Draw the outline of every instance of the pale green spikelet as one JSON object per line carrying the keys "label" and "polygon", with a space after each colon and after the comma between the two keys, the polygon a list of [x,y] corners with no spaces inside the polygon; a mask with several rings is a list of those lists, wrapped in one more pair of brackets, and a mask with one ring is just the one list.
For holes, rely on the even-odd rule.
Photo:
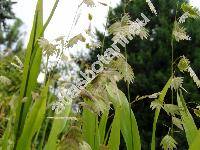
{"label": "pale green spikelet", "polygon": [[183,125],[181,120],[180,119],[173,116],[172,119],[172,123],[176,126],[181,130],[183,130]]}
{"label": "pale green spikelet", "polygon": [[120,31],[124,31],[121,29],[126,29],[122,27],[127,27],[128,28],[130,24],[131,20],[130,21],[130,16],[127,14],[126,14],[122,17],[121,21],[118,21],[112,24],[108,29],[109,33],[115,35]]}
{"label": "pale green spikelet", "polygon": [[55,45],[51,43],[46,39],[42,37],[42,38],[39,39],[38,42],[40,46],[43,50],[44,55],[47,56],[48,59],[49,57],[54,55],[55,53],[58,57],[60,51],[59,50],[56,46],[57,45]]}
{"label": "pale green spikelet", "polygon": [[94,1],[92,0],[83,0],[83,4],[84,3],[89,7],[94,7],[95,5]]}
{"label": "pale green spikelet", "polygon": [[136,21],[134,22],[130,20],[130,16],[127,14],[126,14],[122,17],[121,21],[118,21],[114,23],[108,28],[108,32],[113,35],[112,41],[114,41],[116,43],[120,40],[125,37],[131,37],[129,36],[133,37],[137,35],[140,36],[141,39],[147,39],[148,35],[149,37],[148,31],[142,24]]}
{"label": "pale green spikelet", "polygon": [[127,14],[126,14],[122,17],[121,21],[118,21],[114,23],[108,28],[108,31],[111,35],[112,33],[114,37],[111,39],[115,42],[118,42],[122,37],[126,37],[126,36],[130,35],[130,27],[131,23],[130,16]]}
{"label": "pale green spikelet", "polygon": [[175,116],[175,114],[178,115],[180,114],[179,111],[180,110],[178,106],[173,104],[165,104],[164,103],[163,108],[167,113],[169,115]]}
{"label": "pale green spikelet", "polygon": [[164,150],[171,150],[176,149],[177,142],[169,135],[167,135],[164,137],[163,138],[160,144]]}
{"label": "pale green spikelet", "polygon": [[124,80],[125,81],[129,83],[133,82],[134,80],[134,73],[131,67],[126,61],[124,58],[118,58],[115,60],[111,61],[111,63],[109,65],[110,68],[114,69],[120,73]]}
{"label": "pale green spikelet", "polygon": [[157,100],[152,101],[150,107],[152,110],[157,109],[158,107],[158,109],[162,108],[163,105],[161,101],[160,103],[160,101],[156,99]]}
{"label": "pale green spikelet", "polygon": [[172,80],[171,85],[171,89],[178,90],[181,86],[182,88],[183,81],[183,77],[174,77]]}
{"label": "pale green spikelet", "polygon": [[193,109],[194,112],[197,117],[200,117],[200,106],[197,106],[196,109]]}
{"label": "pale green spikelet", "polygon": [[190,62],[184,55],[179,62],[178,65],[179,70],[182,72],[186,71],[189,72],[190,75],[193,80],[196,84],[199,89],[200,87],[200,80],[199,79],[192,68],[190,66]]}
{"label": "pale green spikelet", "polygon": [[178,22],[175,22],[173,32],[174,39],[178,42],[182,40],[191,40],[191,37],[187,35],[186,30],[185,28],[181,26]]}
{"label": "pale green spikelet", "polygon": [[69,40],[66,46],[67,48],[72,47],[80,41],[82,42],[86,42],[84,41],[86,40],[84,36],[80,33],[81,34],[79,34],[75,36]]}
{"label": "pale green spikelet", "polygon": [[198,18],[200,15],[200,13],[198,9],[192,6],[188,3],[183,3],[181,6],[181,7],[184,12],[188,12],[189,13],[189,17],[197,19],[195,18]]}
{"label": "pale green spikelet", "polygon": [[188,59],[184,56],[182,56],[182,57],[178,64],[178,67],[181,72],[187,71],[188,68],[190,63],[189,59]]}

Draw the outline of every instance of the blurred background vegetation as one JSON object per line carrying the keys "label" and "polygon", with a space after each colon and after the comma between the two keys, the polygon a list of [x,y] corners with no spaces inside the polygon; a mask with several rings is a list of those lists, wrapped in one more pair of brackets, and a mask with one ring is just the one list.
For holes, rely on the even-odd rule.
{"label": "blurred background vegetation", "polygon": [[24,54],[23,47],[23,39],[21,31],[20,33],[20,28],[22,24],[22,21],[18,18],[15,15],[12,10],[12,6],[16,3],[9,0],[0,0],[0,75],[8,77],[12,82],[9,86],[6,86],[1,83],[0,86],[0,138],[2,135],[1,130],[2,132],[5,127],[6,114],[5,113],[9,105],[8,105],[10,100],[14,93],[19,90],[21,82],[21,72],[11,65],[11,62],[14,62],[14,58],[13,60],[14,55],[18,55],[19,57],[23,58]]}

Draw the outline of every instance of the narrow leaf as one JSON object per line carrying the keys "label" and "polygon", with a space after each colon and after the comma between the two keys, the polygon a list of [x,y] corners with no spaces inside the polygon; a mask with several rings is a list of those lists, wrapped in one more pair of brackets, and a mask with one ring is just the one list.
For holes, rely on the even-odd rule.
{"label": "narrow leaf", "polygon": [[192,143],[195,138],[195,137],[197,133],[197,131],[198,131],[192,116],[187,108],[185,101],[182,94],[181,89],[180,92],[180,96],[178,92],[177,93],[177,99],[178,105],[181,109],[182,107],[182,110],[180,112],[183,125],[186,135],[187,140],[189,145]]}
{"label": "narrow leaf", "polygon": [[[156,130],[157,121],[159,116],[160,110],[160,108],[156,108],[154,117],[153,128],[152,139],[151,146],[151,150],[155,150],[156,146],[155,142]],[[171,85],[172,79],[172,77],[171,77],[166,84],[161,92],[161,94],[159,96],[158,100],[163,103],[165,96],[167,92]]]}

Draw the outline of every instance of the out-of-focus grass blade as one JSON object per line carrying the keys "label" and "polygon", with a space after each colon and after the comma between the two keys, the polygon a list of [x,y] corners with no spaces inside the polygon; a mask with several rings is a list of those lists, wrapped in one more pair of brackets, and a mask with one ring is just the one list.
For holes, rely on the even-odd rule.
{"label": "out-of-focus grass blade", "polygon": [[199,150],[200,146],[200,130],[198,130],[197,134],[196,132],[196,137],[195,138],[192,142],[189,147],[189,150]]}
{"label": "out-of-focus grass blade", "polygon": [[0,149],[2,146],[2,150],[13,149],[14,147],[15,136],[14,132],[14,128],[13,124],[15,123],[16,119],[16,113],[17,109],[15,108],[17,108],[19,104],[18,97],[14,95],[11,100],[10,107],[11,105],[9,115],[9,120],[7,124],[7,126],[2,138],[2,143],[0,145]]}
{"label": "out-of-focus grass blade", "polygon": [[36,133],[41,127],[45,114],[46,108],[46,104],[48,92],[48,88],[49,84],[47,82],[47,84],[44,88],[41,93],[41,97],[40,99],[36,99],[32,107],[27,116],[23,130],[20,138],[19,139],[16,150],[29,150],[31,145],[31,142],[33,137]]}
{"label": "out-of-focus grass blade", "polygon": [[[19,111],[17,115],[19,119],[18,120],[20,124],[19,125],[17,121],[16,123],[16,129],[19,135],[22,130],[25,120],[29,107],[31,103],[31,92],[34,89],[37,82],[37,78],[38,74],[32,74],[32,76],[30,73],[31,67],[30,69],[31,64],[32,63],[30,63],[33,56],[34,51],[37,51],[37,49],[34,49],[34,45],[39,37],[43,27],[43,0],[38,0],[35,12],[32,30],[31,33],[27,47],[26,52],[24,66],[23,72],[22,83],[20,89],[20,99],[18,100],[22,100],[24,96],[25,97],[29,97],[28,98],[25,104],[21,105],[24,107],[22,109],[20,104],[19,107]],[[33,66],[35,70],[37,70],[41,67],[37,65],[38,66]],[[30,79],[30,74],[31,76],[31,80]]]}
{"label": "out-of-focus grass blade", "polygon": [[198,129],[197,128],[194,121],[192,116],[187,108],[185,101],[182,94],[181,89],[180,92],[180,96],[177,91],[177,99],[178,105],[181,109],[180,113],[181,115],[181,119],[183,124],[184,130],[186,134],[187,142],[188,140],[188,145],[192,144],[192,143],[194,140],[197,134]]}
{"label": "out-of-focus grass blade", "polygon": [[[54,4],[53,8],[44,26],[43,25],[43,0],[38,0],[35,12],[32,30],[31,33],[27,47],[26,52],[23,74],[22,79],[22,83],[20,89],[20,96],[18,100],[19,101],[19,105],[17,106],[17,110],[16,119],[14,125],[15,137],[16,135],[15,147],[18,140],[18,137],[21,135],[26,117],[28,112],[30,108],[31,100],[31,92],[34,90],[37,83],[37,78],[39,73],[40,65],[41,65],[42,51],[39,47],[37,43],[38,38],[42,36],[52,17],[58,4],[59,0],[56,0]],[[22,104],[22,100],[25,96],[26,97],[28,98],[25,104]]]}
{"label": "out-of-focus grass blade", "polygon": [[[93,113],[87,109],[83,109],[82,120],[83,118],[83,124],[82,128],[83,136],[84,140],[90,145],[93,150],[98,150],[100,146],[99,132],[98,125],[98,115]],[[86,103],[86,100],[85,101]]]}
{"label": "out-of-focus grass blade", "polygon": [[[120,90],[120,92],[122,96],[121,98],[122,102],[122,108],[121,119],[122,117],[124,118],[122,119],[121,120],[121,128],[122,134],[124,138],[127,145],[127,149],[130,150],[140,150],[141,148],[141,144],[139,132],[137,122],[133,112],[130,107],[125,95]],[[124,117],[122,116],[126,116],[128,117]],[[131,118],[130,116],[131,114]]]}
{"label": "out-of-focus grass blade", "polygon": [[16,134],[20,135],[20,133],[23,127],[25,120],[27,114],[31,103],[31,93],[34,89],[37,83],[37,78],[38,76],[41,63],[42,55],[42,51],[39,47],[37,40],[42,36],[46,28],[50,22],[52,18],[58,4],[59,0],[55,0],[55,2],[50,14],[46,22],[43,27],[43,0],[38,0],[35,12],[32,30],[26,51],[26,55],[24,64],[23,77],[23,78],[20,90],[20,96],[19,100],[23,100],[23,97],[28,97],[28,99],[25,105],[20,104],[18,108],[17,115],[17,120],[15,124],[15,130]]}
{"label": "out-of-focus grass blade", "polygon": [[[152,139],[151,146],[151,150],[155,150],[156,146],[155,147],[156,143],[155,145],[155,139],[156,129],[157,121],[159,116],[160,110],[160,108],[156,108],[154,118],[153,126]],[[163,102],[167,92],[170,87],[172,81],[172,77],[171,77],[166,84],[161,92],[161,93],[158,99],[160,102]]]}
{"label": "out-of-focus grass blade", "polygon": [[[54,119],[53,122],[51,130],[49,135],[48,140],[45,146],[45,150],[56,150],[57,148],[57,140],[59,135],[61,134],[67,123],[67,119]],[[71,105],[70,105],[66,107],[64,111],[60,114],[55,114],[54,118],[55,117],[57,118],[62,117],[68,117],[70,113],[71,109]]]}
{"label": "out-of-focus grass blade", "polygon": [[141,145],[139,132],[136,119],[135,118],[134,114],[131,109],[129,105],[128,101],[124,93],[121,91],[112,87],[113,86],[107,86],[107,90],[110,96],[115,107],[118,106],[122,107],[121,114],[121,118],[119,123],[120,125],[121,131],[123,136],[128,150],[139,150],[141,149]]}
{"label": "out-of-focus grass blade", "polygon": [[117,150],[119,149],[120,141],[120,127],[121,107],[119,106],[117,107],[115,107],[115,114],[111,127],[112,125],[111,130],[110,137],[108,142],[108,146],[110,150]]}
{"label": "out-of-focus grass blade", "polygon": [[36,8],[35,13],[33,24],[32,30],[31,33],[27,47],[26,52],[25,60],[24,64],[23,77],[22,83],[20,91],[20,96],[23,98],[26,93],[27,88],[29,80],[28,80],[30,73],[30,62],[33,52],[37,50],[38,49],[34,49],[34,45],[37,41],[37,40],[40,36],[41,30],[42,32],[43,24],[43,0],[38,0]]}
{"label": "out-of-focus grass blade", "polygon": [[100,140],[100,144],[103,144],[105,136],[106,126],[108,118],[109,110],[106,111],[102,114],[101,119],[99,125],[99,132]]}

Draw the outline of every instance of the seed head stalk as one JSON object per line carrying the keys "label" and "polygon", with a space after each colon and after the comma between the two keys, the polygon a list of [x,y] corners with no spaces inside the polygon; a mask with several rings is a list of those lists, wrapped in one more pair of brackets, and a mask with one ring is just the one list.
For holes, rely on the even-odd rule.
{"label": "seed head stalk", "polygon": [[[179,3],[177,3],[175,17],[173,27],[171,39],[171,75],[173,79],[174,77],[174,65],[173,67],[174,63],[174,42],[173,31],[175,27],[175,23],[177,18],[177,14],[178,8]],[[174,102],[174,92],[172,88],[171,92],[172,90],[171,99],[171,104],[175,103]],[[171,123],[171,134],[173,137],[173,131],[174,133],[173,126],[173,120]]]}

